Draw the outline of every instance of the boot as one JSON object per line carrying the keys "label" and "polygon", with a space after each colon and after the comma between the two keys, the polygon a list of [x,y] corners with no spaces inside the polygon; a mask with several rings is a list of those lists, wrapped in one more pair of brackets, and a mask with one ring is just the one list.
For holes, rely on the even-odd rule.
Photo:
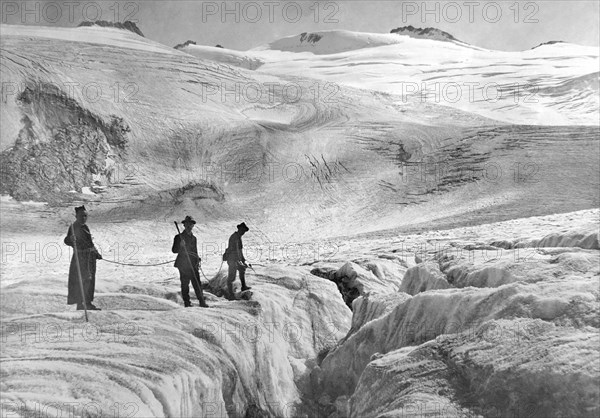
{"label": "boot", "polygon": [[88,310],[95,310],[99,311],[102,310],[91,303],[88,306]]}
{"label": "boot", "polygon": [[242,278],[240,277],[242,285],[241,290],[243,292],[247,290],[250,290],[251,288],[252,287],[247,286],[245,282],[245,278]]}
{"label": "boot", "polygon": [[202,288],[200,288],[200,293],[198,296],[200,307],[207,308],[210,306],[206,304],[204,297]]}

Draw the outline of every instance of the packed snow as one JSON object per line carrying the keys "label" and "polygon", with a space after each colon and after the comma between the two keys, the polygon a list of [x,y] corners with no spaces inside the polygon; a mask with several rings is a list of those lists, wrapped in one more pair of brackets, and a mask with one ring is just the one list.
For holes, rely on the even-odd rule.
{"label": "packed snow", "polygon": [[[0,133],[2,164],[0,298],[3,414],[22,417],[40,415],[178,417],[219,416],[370,417],[442,415],[447,416],[596,416],[600,410],[598,320],[600,192],[598,142],[598,50],[560,42],[520,52],[490,51],[433,33],[432,38],[344,31],[301,33],[245,52],[192,44],[177,50],[124,30],[100,27],[67,28],[2,25],[1,53],[4,89]],[[71,248],[63,244],[76,205],[88,207],[90,231],[103,259],[98,261],[95,304],[103,310],[84,313],[66,305]],[[171,250],[175,226],[186,214],[195,216],[207,308],[184,306]],[[251,228],[244,238],[244,253],[254,268],[246,272],[251,291],[233,302],[222,297],[228,268],[221,258],[230,234],[242,220]],[[460,100],[434,100],[435,85],[459,84]],[[507,94],[498,102],[477,97],[490,82]],[[471,101],[466,83],[478,83]],[[412,82],[428,94],[407,91]],[[515,82],[523,95],[515,102]]]}

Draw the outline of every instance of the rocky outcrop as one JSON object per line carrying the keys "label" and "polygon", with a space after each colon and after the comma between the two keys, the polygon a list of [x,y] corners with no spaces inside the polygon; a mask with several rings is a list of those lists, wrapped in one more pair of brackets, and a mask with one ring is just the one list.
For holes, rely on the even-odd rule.
{"label": "rocky outcrop", "polygon": [[31,82],[19,96],[17,101],[20,107],[22,116],[22,128],[14,145],[0,154],[2,169],[1,192],[22,200],[57,201],[63,199],[65,194],[71,191],[81,192],[83,187],[106,184],[112,180],[112,172],[116,164],[122,161],[127,147],[130,128],[124,119],[113,115],[108,120],[93,114],[81,106],[75,99],[53,85]]}
{"label": "rocky outcrop", "polygon": [[189,45],[197,45],[196,41],[188,40],[186,42],[179,44],[173,47],[176,49],[180,49],[185,47]]}
{"label": "rocky outcrop", "polygon": [[535,49],[545,45],[552,45],[562,43],[566,43],[563,41],[559,41],[553,40],[555,41],[549,41],[541,43],[540,44],[536,46],[531,48],[531,49]]}
{"label": "rocky outcrop", "polygon": [[307,33],[305,32],[300,34],[300,43],[304,43],[304,42],[313,44],[318,42],[322,37],[322,35],[315,33]]}
{"label": "rocky outcrop", "polygon": [[390,31],[390,33],[409,36],[413,38],[428,39],[432,39],[440,41],[456,41],[461,42],[453,36],[446,32],[433,27],[421,28],[416,28],[410,25],[403,27],[399,27]]}
{"label": "rocky outcrop", "polygon": [[96,26],[105,27],[110,27],[120,29],[127,30],[136,34],[140,36],[144,37],[143,33],[138,27],[135,22],[130,21],[120,22],[110,22],[102,20],[96,21],[83,21],[77,26],[82,27]]}

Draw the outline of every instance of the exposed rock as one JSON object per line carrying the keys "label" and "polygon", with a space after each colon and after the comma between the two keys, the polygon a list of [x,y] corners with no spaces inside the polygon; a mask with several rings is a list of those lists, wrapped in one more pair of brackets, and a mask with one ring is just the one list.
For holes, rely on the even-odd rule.
{"label": "exposed rock", "polygon": [[305,43],[303,42],[311,43],[313,44],[318,42],[322,37],[322,35],[315,33],[307,33],[305,32],[300,34],[300,43]]}
{"label": "exposed rock", "polygon": [[42,83],[32,83],[21,93],[18,99],[22,113],[22,128],[14,145],[0,154],[2,169],[1,191],[20,200],[34,200],[51,201],[61,200],[63,194],[72,190],[79,191],[97,182],[107,183],[111,180],[113,166],[123,158],[128,141],[129,125],[120,117],[112,116],[110,120],[104,120],[81,107],[77,101],[53,85]]}
{"label": "exposed rock", "polygon": [[559,41],[553,40],[555,41],[549,41],[541,43],[540,44],[536,46],[531,48],[531,49],[535,49],[545,45],[552,45],[562,43],[566,43],[563,41]]}
{"label": "exposed rock", "polygon": [[401,27],[392,30],[389,32],[401,35],[406,35],[411,37],[416,38],[432,39],[440,41],[460,41],[450,34],[433,27],[421,28],[416,28],[410,25],[409,26]]}
{"label": "exposed rock", "polygon": [[137,27],[136,23],[131,21],[119,22],[110,22],[102,20],[96,21],[83,21],[77,26],[82,27],[91,26],[110,27],[127,30],[136,34],[140,36],[144,37],[142,31]]}
{"label": "exposed rock", "polygon": [[188,40],[186,42],[179,44],[173,47],[176,49],[180,49],[189,45],[197,45],[196,41]]}

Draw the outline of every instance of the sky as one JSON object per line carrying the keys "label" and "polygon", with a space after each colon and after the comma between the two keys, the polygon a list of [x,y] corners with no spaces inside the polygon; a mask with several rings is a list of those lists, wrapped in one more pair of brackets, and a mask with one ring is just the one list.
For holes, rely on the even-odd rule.
{"label": "sky", "polygon": [[511,51],[528,49],[546,41],[557,40],[591,46],[599,46],[600,2],[596,0],[507,1],[469,0],[418,1],[306,0],[210,1],[190,0],[96,1],[76,0],[10,1],[2,0],[0,22],[11,24],[29,24],[47,26],[77,26],[82,20],[134,21],[146,37],[169,46],[191,40],[203,45],[221,45],[230,49],[247,50],[284,37],[306,32],[341,29],[366,32],[389,33],[391,29],[403,26],[434,27],[448,32],[460,40],[484,48]]}

